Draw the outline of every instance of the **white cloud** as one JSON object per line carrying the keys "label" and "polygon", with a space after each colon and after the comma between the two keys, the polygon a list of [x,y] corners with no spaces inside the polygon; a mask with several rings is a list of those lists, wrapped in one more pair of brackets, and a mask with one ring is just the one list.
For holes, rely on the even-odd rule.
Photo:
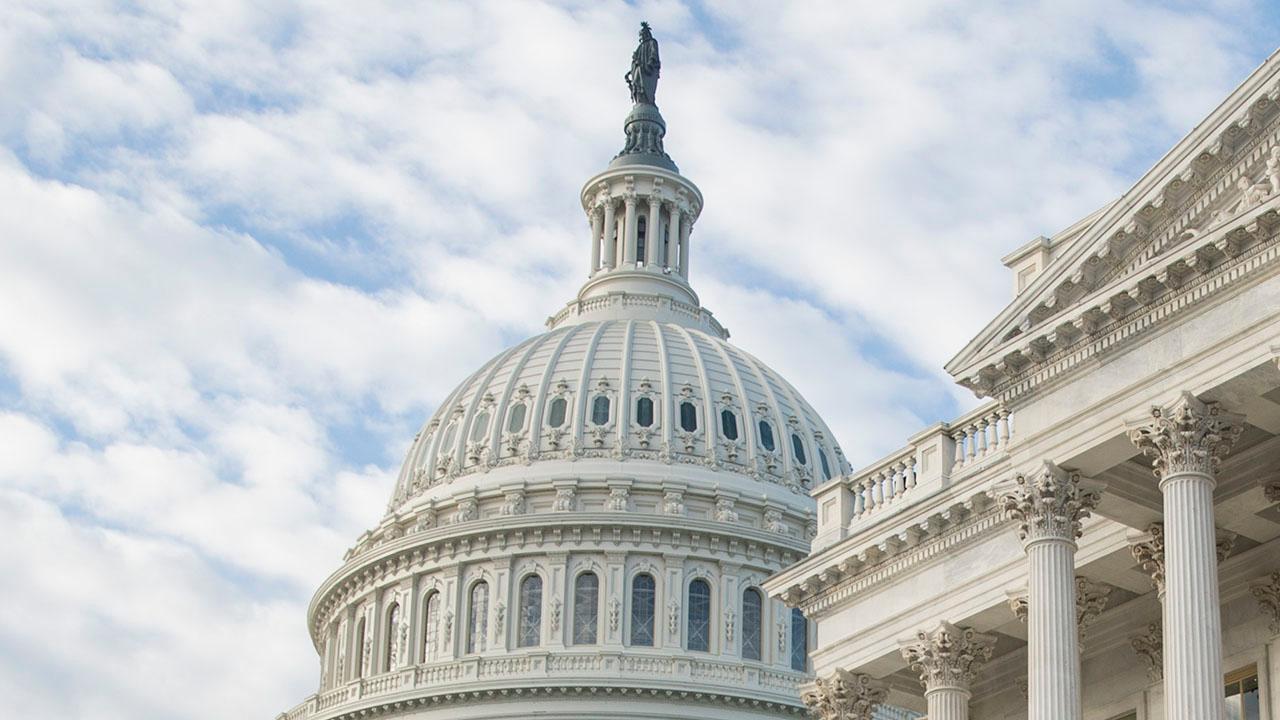
{"label": "white cloud", "polygon": [[1116,195],[1270,51],[1259,10],[1245,3],[1177,10],[1140,2],[1023,3],[705,3],[695,11],[677,2],[322,4],[180,2],[122,10],[116,3],[28,1],[0,10],[0,370],[0,458],[0,520],[14,539],[0,549],[0,572],[14,588],[0,612],[0,710],[14,716],[119,717],[269,717],[315,688],[315,659],[302,624],[307,597],[358,533],[377,521],[407,440],[444,393],[504,345],[532,333],[571,296],[586,271],[586,239],[577,190],[620,146],[626,98],[621,79],[638,20],[650,19],[662,44],[667,150],[707,195],[693,256],[694,285],[742,345],[790,378],[831,424],[855,467],[901,444],[908,432],[967,401],[938,368],[1007,298],[1008,279],[996,258],[1035,235],[1055,231]]}

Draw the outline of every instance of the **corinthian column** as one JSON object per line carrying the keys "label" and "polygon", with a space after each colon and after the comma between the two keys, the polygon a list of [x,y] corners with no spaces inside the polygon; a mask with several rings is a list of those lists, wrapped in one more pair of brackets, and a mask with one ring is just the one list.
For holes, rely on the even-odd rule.
{"label": "corinthian column", "polygon": [[981,665],[990,659],[995,642],[995,637],[980,634],[969,628],[960,628],[943,621],[933,632],[919,632],[915,643],[905,645],[901,651],[913,671],[918,672],[925,691],[928,720],[968,720],[969,714],[970,685]]}
{"label": "corinthian column", "polygon": [[872,720],[874,711],[887,697],[887,686],[866,675],[838,669],[826,678],[818,678],[812,683],[802,688],[802,700],[808,708],[811,716],[819,720]]}
{"label": "corinthian column", "polygon": [[589,276],[593,275],[600,269],[603,225],[602,210],[598,207],[594,207],[590,213],[591,223],[591,263]]}
{"label": "corinthian column", "polygon": [[1101,497],[1096,488],[1084,486],[1077,474],[1069,473],[1046,461],[1040,474],[1032,477],[1018,475],[1016,490],[1001,497],[1001,505],[1009,516],[1019,521],[1019,534],[1028,557],[1028,674],[1029,720],[1082,720],[1079,647],[1076,610],[1075,565],[1076,540],[1081,535],[1081,524]]}
{"label": "corinthian column", "polygon": [[1152,421],[1129,432],[1131,441],[1153,460],[1153,470],[1162,491],[1164,504],[1164,683],[1167,720],[1219,720],[1224,716],[1221,625],[1217,567],[1218,563],[1213,500],[1218,465],[1242,432],[1243,418],[1223,411],[1216,403],[1204,403],[1186,391],[1171,408],[1152,408]]}

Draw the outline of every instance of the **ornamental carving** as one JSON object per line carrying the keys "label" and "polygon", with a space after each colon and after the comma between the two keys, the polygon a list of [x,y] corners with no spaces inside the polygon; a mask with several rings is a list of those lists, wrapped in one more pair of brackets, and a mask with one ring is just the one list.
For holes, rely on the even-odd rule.
{"label": "ornamental carving", "polygon": [[494,641],[496,645],[501,645],[504,624],[505,622],[505,603],[498,601],[494,608]]}
{"label": "ornamental carving", "polygon": [[1185,390],[1178,401],[1168,408],[1152,407],[1150,423],[1129,431],[1130,440],[1145,454],[1153,459],[1153,472],[1158,479],[1185,473],[1195,473],[1214,477],[1221,461],[1238,439],[1243,429],[1243,416],[1227,412],[1217,403],[1205,403]]}
{"label": "ornamental carving", "polygon": [[550,605],[550,628],[553,633],[559,632],[563,605],[560,598],[557,596],[552,598]]}
{"label": "ornamental carving", "polygon": [[738,514],[735,510],[735,501],[731,498],[723,497],[717,499],[715,512],[714,516],[715,520],[722,522],[737,522],[739,518]]}
{"label": "ornamental carving", "polygon": [[556,496],[553,502],[552,510],[558,512],[574,511],[576,505],[575,492],[574,488],[558,488],[556,491]]}
{"label": "ornamental carving", "polygon": [[946,687],[967,688],[974,679],[980,666],[990,659],[996,641],[995,637],[978,633],[971,628],[960,628],[944,621],[931,632],[920,631],[917,635],[917,642],[903,646],[901,652],[913,671],[919,673],[921,683],[927,689]]}
{"label": "ornamental carving", "polygon": [[1075,596],[1077,615],[1077,624],[1079,637],[1083,640],[1086,634],[1088,626],[1092,624],[1106,608],[1113,588],[1101,583],[1095,583],[1082,576],[1076,576],[1075,581]]}
{"label": "ornamental carving", "polygon": [[629,500],[629,488],[621,487],[610,488],[610,497],[606,500],[604,509],[607,511],[618,512],[624,512],[628,510]]}
{"label": "ornamental carving", "polygon": [[726,608],[723,612],[725,625],[725,638],[726,646],[731,647],[734,641],[735,633],[735,626],[736,614],[734,610]]}
{"label": "ornamental carving", "polygon": [[1081,536],[1081,524],[1100,500],[1101,494],[1097,489],[1085,485],[1078,474],[1065,471],[1046,460],[1040,473],[1032,477],[1019,474],[1015,479],[1016,489],[1000,497],[1000,505],[1007,516],[1019,522],[1018,534],[1024,544],[1044,539],[1060,539],[1073,541]]}
{"label": "ornamental carving", "polygon": [[680,622],[680,607],[678,601],[672,600],[668,603],[668,625],[669,633],[673,636],[678,634]]}
{"label": "ornamental carving", "polygon": [[1280,633],[1280,572],[1272,572],[1269,576],[1253,581],[1250,586],[1250,592],[1258,603],[1260,610],[1270,621],[1269,629],[1274,633]]}
{"label": "ornamental carving", "polygon": [[1147,529],[1145,534],[1132,543],[1131,551],[1135,559],[1146,573],[1150,576],[1159,596],[1163,597],[1165,589],[1165,565],[1163,523],[1152,523]]}
{"label": "ornamental carving", "polygon": [[683,493],[679,491],[666,491],[661,506],[662,513],[667,515],[680,516],[685,515],[686,508],[683,499]]}
{"label": "ornamental carving", "polygon": [[478,501],[473,498],[467,498],[460,501],[452,517],[453,524],[472,521],[478,518]]}
{"label": "ornamental carving", "polygon": [[1163,642],[1162,629],[1160,623],[1150,623],[1143,632],[1130,638],[1131,647],[1144,662],[1148,669],[1148,675],[1151,681],[1158,682],[1163,678]]}
{"label": "ornamental carving", "polygon": [[852,673],[843,669],[836,669],[832,674],[824,678],[819,678],[802,688],[801,699],[809,709],[810,715],[818,720],[872,720],[874,710],[888,698],[887,686],[867,675]]}
{"label": "ornamental carving", "polygon": [[501,515],[508,516],[524,514],[526,506],[525,499],[525,494],[523,490],[505,492],[504,497],[504,502],[500,510]]}
{"label": "ornamental carving", "polygon": [[611,634],[617,632],[620,625],[621,611],[622,603],[616,598],[611,598],[609,605],[609,611],[608,615],[609,629]]}
{"label": "ornamental carving", "polygon": [[1280,479],[1272,478],[1261,482],[1265,499],[1269,502],[1275,503],[1280,502]]}
{"label": "ornamental carving", "polygon": [[787,534],[787,528],[783,520],[783,514],[781,510],[775,509],[766,509],[763,516],[764,524],[764,529],[769,532],[783,534]]}

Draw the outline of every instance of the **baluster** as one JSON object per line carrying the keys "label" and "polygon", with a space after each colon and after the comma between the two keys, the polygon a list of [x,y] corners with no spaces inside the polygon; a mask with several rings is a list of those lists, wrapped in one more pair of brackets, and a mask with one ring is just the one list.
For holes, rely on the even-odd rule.
{"label": "baluster", "polygon": [[903,491],[902,480],[899,474],[897,464],[889,466],[885,472],[892,490],[892,494],[895,501],[899,499]]}
{"label": "baluster", "polygon": [[988,442],[988,431],[990,424],[988,418],[981,418],[978,424],[979,442],[979,453],[981,457],[987,456],[991,449]]}
{"label": "baluster", "polygon": [[1010,414],[1007,409],[1001,408],[998,413],[999,433],[1002,447],[1007,448],[1011,438]]}
{"label": "baluster", "polygon": [[874,475],[870,475],[863,481],[865,488],[866,504],[868,513],[873,512],[877,507],[874,492]]}
{"label": "baluster", "polygon": [[852,482],[850,487],[853,497],[853,517],[861,517],[865,512],[865,501],[860,483]]}
{"label": "baluster", "polygon": [[955,447],[954,467],[959,468],[963,466],[965,459],[964,436],[963,431],[957,431],[952,437]]}
{"label": "baluster", "polygon": [[916,474],[916,459],[914,454],[907,459],[905,466],[905,470],[906,488],[909,490],[915,487],[917,479]]}
{"label": "baluster", "polygon": [[970,424],[966,430],[966,437],[968,445],[966,459],[970,462],[974,461],[977,457],[977,424]]}
{"label": "baluster", "polygon": [[884,490],[881,473],[877,472],[870,476],[873,489],[875,502],[877,507],[881,507],[886,504],[886,500]]}

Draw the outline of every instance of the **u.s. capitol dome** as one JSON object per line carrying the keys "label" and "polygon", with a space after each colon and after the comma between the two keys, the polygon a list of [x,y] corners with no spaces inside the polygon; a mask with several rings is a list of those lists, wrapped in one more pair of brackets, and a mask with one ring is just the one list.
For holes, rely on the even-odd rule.
{"label": "u.s. capitol dome", "polygon": [[689,235],[702,209],[702,196],[662,149],[666,126],[656,106],[657,46],[645,27],[629,78],[635,105],[625,121],[626,145],[605,171],[587,181],[580,196],[591,226],[589,277],[577,297],[548,320],[548,331],[500,353],[461,383],[414,438],[381,523],[363,536],[314,595],[307,621],[321,664],[320,689],[282,718],[334,718],[758,718],[804,714],[797,687],[808,680],[809,625],[802,616],[760,591],[762,579],[805,556],[816,521],[808,487],[849,469],[828,427],[789,382],[735,345],[690,287]]}

